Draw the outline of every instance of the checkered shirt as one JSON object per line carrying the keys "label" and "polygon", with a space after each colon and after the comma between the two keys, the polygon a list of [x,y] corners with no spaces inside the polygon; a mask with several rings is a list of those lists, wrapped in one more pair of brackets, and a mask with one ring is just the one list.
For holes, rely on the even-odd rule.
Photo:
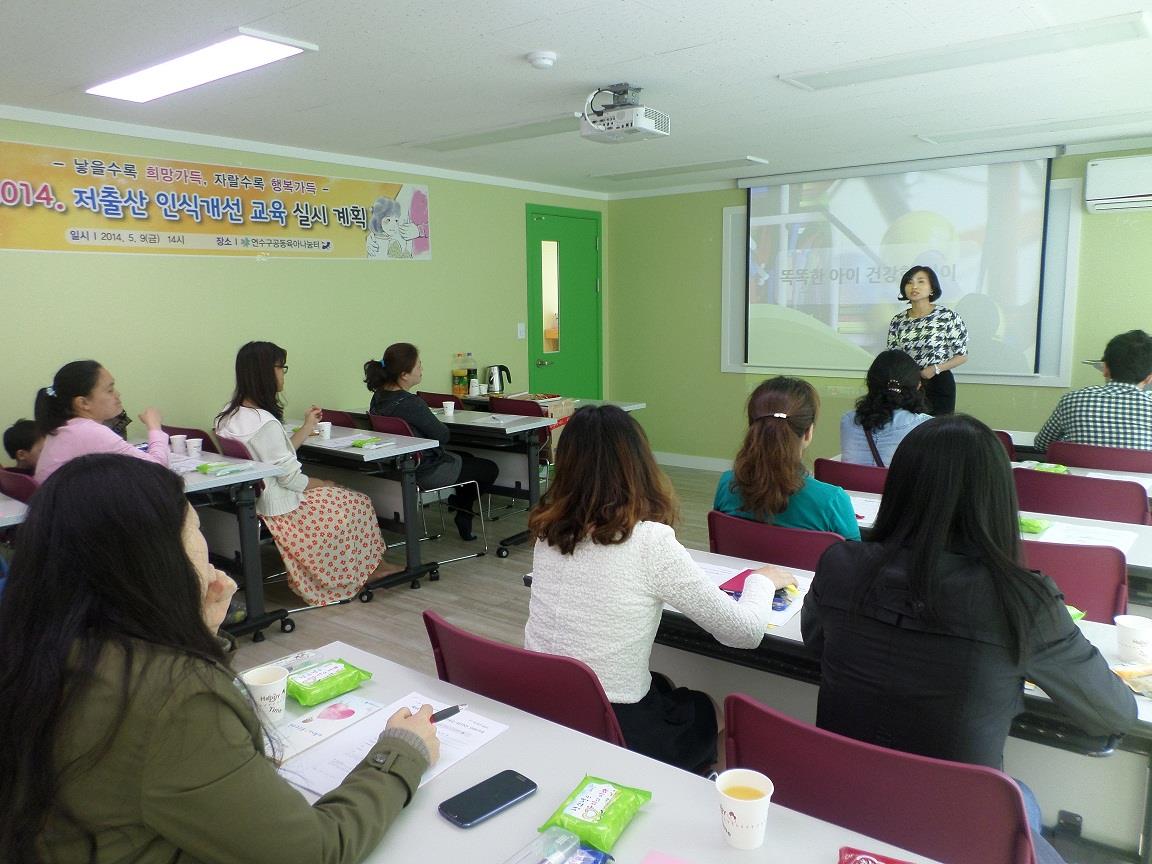
{"label": "checkered shirt", "polygon": [[1110,382],[1067,393],[1060,399],[1052,415],[1036,435],[1035,446],[1044,450],[1051,441],[1066,441],[1082,444],[1146,450],[1152,450],[1152,393],[1141,390],[1133,383]]}
{"label": "checkered shirt", "polygon": [[928,315],[921,318],[911,319],[903,311],[892,318],[887,339],[887,349],[900,349],[909,354],[921,368],[943,363],[955,356],[968,354],[968,334],[963,320],[954,311],[942,306],[936,306]]}

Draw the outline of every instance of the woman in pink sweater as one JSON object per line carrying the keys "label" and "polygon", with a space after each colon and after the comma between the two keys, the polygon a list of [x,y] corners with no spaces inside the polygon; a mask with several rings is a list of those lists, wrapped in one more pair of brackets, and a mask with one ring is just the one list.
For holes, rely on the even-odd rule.
{"label": "woman in pink sweater", "polygon": [[66,462],[78,456],[94,453],[117,453],[151,460],[168,466],[168,436],[161,428],[162,419],[158,409],[149,406],[138,417],[148,430],[147,451],[137,449],[103,424],[119,415],[124,409],[111,373],[94,360],[81,360],[66,364],[55,375],[51,386],[38,391],[35,404],[35,420],[46,437],[34,476],[40,484]]}

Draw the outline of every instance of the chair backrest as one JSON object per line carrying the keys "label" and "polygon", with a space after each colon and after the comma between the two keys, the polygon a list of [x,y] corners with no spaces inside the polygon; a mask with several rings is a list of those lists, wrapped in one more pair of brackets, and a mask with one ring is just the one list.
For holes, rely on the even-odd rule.
{"label": "chair backrest", "polygon": [[420,391],[416,394],[431,408],[439,408],[446,402],[450,402],[454,404],[457,409],[464,409],[464,404],[460,398],[451,394],[446,394]]}
{"label": "chair backrest", "polygon": [[847,463],[836,460],[817,458],[814,464],[814,476],[818,480],[842,487],[847,490],[874,493],[883,493],[887,475],[887,468]]}
{"label": "chair backrest", "polygon": [[408,423],[403,419],[398,417],[369,414],[368,417],[372,430],[380,433],[416,437]]}
{"label": "chair backrest", "polygon": [[351,412],[341,410],[321,408],[321,417],[322,421],[331,422],[336,426],[354,429],[360,429],[365,428],[364,422]]}
{"label": "chair backrest", "polygon": [[1022,796],[1016,784],[1006,775],[991,768],[941,760],[893,750],[851,739],[790,718],[739,693],[725,698],[725,739],[727,767],[756,769],[768,775],[774,783],[773,802],[950,864],[1034,864],[1034,853]]}
{"label": "chair backrest", "polygon": [[624,747],[624,738],[612,707],[595,673],[585,663],[572,658],[535,652],[487,639],[456,627],[431,610],[425,610],[423,614],[440,679],[584,733]]}
{"label": "chair backrest", "polygon": [[1054,441],[1048,445],[1045,458],[1050,462],[1070,466],[1093,469],[1123,471],[1152,474],[1152,451],[1071,443],[1071,442]]}
{"label": "chair backrest", "polygon": [[1041,571],[1053,580],[1065,596],[1066,602],[1084,611],[1088,620],[1111,624],[1115,615],[1126,614],[1128,603],[1128,582],[1125,555],[1116,547],[1064,544],[1024,540],[1021,546],[1027,568]]}
{"label": "chair backrest", "polygon": [[205,452],[216,453],[220,452],[212,436],[204,430],[193,427],[184,427],[168,425],[165,424],[161,427],[164,432],[170,436],[177,435],[184,435],[190,439],[202,439],[202,450]]}
{"label": "chair backrest", "polygon": [[1013,473],[1021,510],[1041,513],[1137,524],[1149,524],[1149,505],[1147,489],[1135,482],[1087,477],[1016,468]]}
{"label": "chair backrest", "polygon": [[26,504],[39,486],[31,476],[8,470],[0,469],[0,493]]}
{"label": "chair backrest", "polygon": [[237,439],[230,438],[220,435],[218,439],[220,446],[220,452],[224,455],[233,458],[252,461],[256,461],[244,443]]}
{"label": "chair backrest", "polygon": [[[494,396],[489,399],[490,412],[497,414],[509,414],[534,417],[548,417],[547,411],[537,401]],[[545,445],[549,440],[549,431],[548,427],[542,427],[538,434],[538,439],[541,445]]]}
{"label": "chair backrest", "polygon": [[1000,430],[996,430],[993,432],[1004,448],[1011,463],[1017,461],[1017,456],[1012,438],[1008,432]]}
{"label": "chair backrest", "polygon": [[713,510],[707,514],[710,552],[717,553],[806,570],[815,570],[820,557],[829,546],[844,539],[841,535],[832,532],[787,528],[732,516]]}

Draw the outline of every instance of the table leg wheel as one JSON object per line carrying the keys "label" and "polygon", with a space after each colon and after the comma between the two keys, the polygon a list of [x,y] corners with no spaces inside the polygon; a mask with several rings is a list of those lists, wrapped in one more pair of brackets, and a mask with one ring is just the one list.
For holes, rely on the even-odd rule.
{"label": "table leg wheel", "polygon": [[439,581],[440,577],[440,573],[438,569],[434,569],[429,572],[429,581]]}
{"label": "table leg wheel", "polygon": [[410,589],[415,590],[421,588],[421,583],[419,578],[416,578],[411,581],[410,585]]}
{"label": "table leg wheel", "polygon": [[361,591],[359,595],[359,600],[363,603],[368,603],[373,599],[374,593],[372,590],[366,589]]}
{"label": "table leg wheel", "polygon": [[510,554],[507,547],[499,546],[496,551],[497,558],[507,558]]}
{"label": "table leg wheel", "polygon": [[263,631],[257,631],[253,633],[253,637],[252,641],[255,643],[259,643],[265,641],[265,636]]}
{"label": "table leg wheel", "polygon": [[296,628],[296,624],[291,618],[285,618],[280,621],[280,628],[282,633],[292,633]]}

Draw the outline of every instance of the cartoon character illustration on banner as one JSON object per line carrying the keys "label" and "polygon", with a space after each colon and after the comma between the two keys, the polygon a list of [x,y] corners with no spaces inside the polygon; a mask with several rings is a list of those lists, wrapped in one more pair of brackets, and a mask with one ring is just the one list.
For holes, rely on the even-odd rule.
{"label": "cartoon character illustration on banner", "polygon": [[423,186],[404,185],[395,197],[380,196],[372,204],[366,241],[366,254],[368,258],[399,259],[430,259],[430,244],[427,190]]}

